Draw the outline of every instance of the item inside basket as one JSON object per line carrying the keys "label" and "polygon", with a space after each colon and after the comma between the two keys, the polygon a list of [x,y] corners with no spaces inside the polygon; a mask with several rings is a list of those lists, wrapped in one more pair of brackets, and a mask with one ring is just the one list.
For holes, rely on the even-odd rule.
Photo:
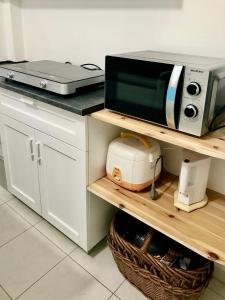
{"label": "item inside basket", "polygon": [[[206,259],[163,234],[155,230],[151,230],[152,234],[152,237],[147,249],[147,253],[157,258],[164,264],[168,266],[182,269],[187,270],[193,270],[202,266]],[[119,235],[134,246],[140,248],[142,247],[151,228],[147,225],[143,223],[135,218],[122,211],[118,211],[115,222],[115,227]]]}

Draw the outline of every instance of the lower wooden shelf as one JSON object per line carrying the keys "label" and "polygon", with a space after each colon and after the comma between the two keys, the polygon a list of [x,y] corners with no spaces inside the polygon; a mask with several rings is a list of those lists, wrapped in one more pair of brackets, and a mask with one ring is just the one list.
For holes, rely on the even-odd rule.
{"label": "lower wooden shelf", "polygon": [[206,191],[210,200],[207,206],[198,210],[188,213],[175,208],[173,204],[173,194],[177,187],[177,177],[166,173],[156,184],[157,190],[159,193],[159,199],[155,201],[151,200],[149,195],[149,191],[145,191],[137,193],[132,192],[118,186],[105,177],[91,184],[88,188],[88,190],[115,206],[123,210],[152,227],[165,234],[173,239],[205,257],[221,264],[225,266],[225,196],[210,190]]}

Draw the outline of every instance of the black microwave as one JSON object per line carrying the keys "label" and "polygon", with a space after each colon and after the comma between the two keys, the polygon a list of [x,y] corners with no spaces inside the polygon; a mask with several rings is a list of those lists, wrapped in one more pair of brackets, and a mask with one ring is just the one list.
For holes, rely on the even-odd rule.
{"label": "black microwave", "polygon": [[160,52],[146,51],[110,56],[106,56],[105,65],[105,108],[130,116],[198,136],[205,134],[208,130],[210,120],[214,118],[216,114],[225,104],[225,83],[221,84],[224,75],[218,80],[220,74],[225,71],[225,59],[185,55]]}

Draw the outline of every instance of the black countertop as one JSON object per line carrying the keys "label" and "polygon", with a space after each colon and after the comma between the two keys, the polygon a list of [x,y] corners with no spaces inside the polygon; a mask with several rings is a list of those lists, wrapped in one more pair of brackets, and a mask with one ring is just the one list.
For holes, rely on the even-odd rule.
{"label": "black countertop", "polygon": [[89,87],[84,90],[80,90],[75,94],[65,96],[61,96],[54,93],[49,92],[30,86],[20,83],[14,81],[10,81],[6,79],[0,77],[0,87],[23,95],[46,103],[60,108],[83,116],[94,112],[100,110],[104,108],[104,89],[101,85],[93,87]]}

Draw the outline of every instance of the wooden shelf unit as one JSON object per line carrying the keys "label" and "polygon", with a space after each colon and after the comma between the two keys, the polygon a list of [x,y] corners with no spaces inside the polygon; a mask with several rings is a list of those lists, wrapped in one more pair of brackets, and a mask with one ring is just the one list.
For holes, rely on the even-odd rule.
{"label": "wooden shelf unit", "polygon": [[207,206],[198,210],[188,213],[175,208],[173,204],[173,194],[177,187],[177,177],[172,175],[166,174],[157,182],[156,186],[159,193],[159,199],[156,201],[150,200],[149,191],[145,191],[137,193],[132,192],[118,186],[105,177],[91,184],[88,188],[88,190],[115,206],[123,210],[152,227],[156,229],[189,248],[203,256],[220,264],[225,265],[225,196],[215,192],[208,190],[207,194],[210,200]]}
{"label": "wooden shelf unit", "polygon": [[[151,200],[149,195],[149,191],[135,193],[122,188],[105,178],[100,179],[89,186],[88,190],[115,206],[125,211],[140,220],[203,256],[220,264],[225,265],[225,196],[210,190],[206,191],[210,202],[205,207],[189,213],[183,211],[178,209],[173,205],[174,199],[174,191],[177,189],[178,177],[168,174],[155,184],[159,193],[159,199],[155,201]],[[129,117],[114,113],[105,109],[91,114],[92,117],[105,122],[160,140],[200,153],[213,157],[225,160],[225,128],[206,135],[200,138],[196,137],[155,125]]]}
{"label": "wooden shelf unit", "polygon": [[156,125],[152,124],[115,113],[105,109],[91,114],[92,117],[105,122],[133,131],[137,132],[144,135],[176,145],[184,148],[213,157],[225,160],[225,128],[216,131],[208,134],[200,138],[192,136],[179,132]]}

